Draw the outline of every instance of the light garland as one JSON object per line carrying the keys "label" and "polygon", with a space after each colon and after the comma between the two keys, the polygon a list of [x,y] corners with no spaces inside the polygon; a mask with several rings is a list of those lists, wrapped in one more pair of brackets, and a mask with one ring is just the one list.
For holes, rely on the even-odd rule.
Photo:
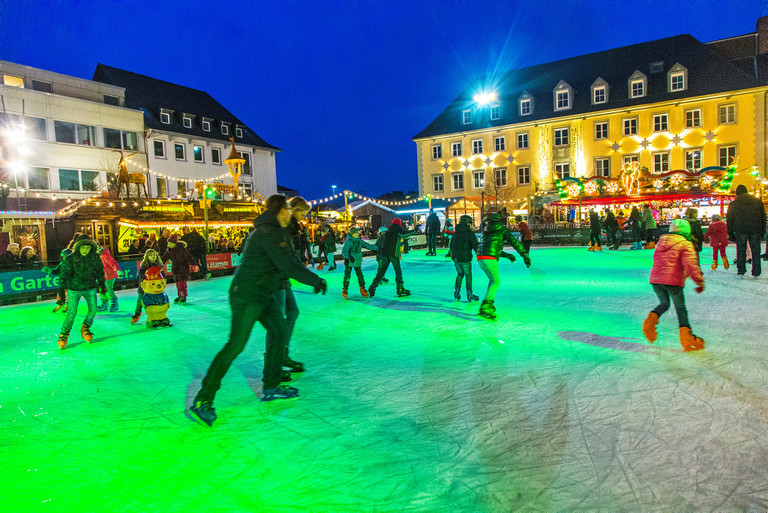
{"label": "light garland", "polygon": [[129,159],[125,159],[128,163],[133,165],[144,171],[163,178],[170,179],[179,180],[179,181],[183,180],[189,182],[207,182],[224,178],[230,176],[230,174],[228,171],[218,176],[201,179],[199,178],[189,178],[166,175],[149,169],[138,163],[134,162]]}

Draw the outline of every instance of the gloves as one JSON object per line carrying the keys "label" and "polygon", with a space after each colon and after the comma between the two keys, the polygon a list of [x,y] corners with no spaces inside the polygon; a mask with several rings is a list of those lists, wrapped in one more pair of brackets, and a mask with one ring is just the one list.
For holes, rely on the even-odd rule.
{"label": "gloves", "polygon": [[700,285],[695,288],[696,293],[700,294],[701,293],[704,291],[705,287],[703,281]]}
{"label": "gloves", "polygon": [[99,293],[103,295],[106,294],[107,290],[106,285],[103,283],[102,282],[99,289]]}
{"label": "gloves", "polygon": [[314,287],[314,292],[317,293],[322,293],[324,296],[327,290],[327,282],[323,279],[321,278],[319,283]]}
{"label": "gloves", "polygon": [[349,258],[345,258],[344,261],[344,265],[348,267],[350,264],[350,260]]}
{"label": "gloves", "polygon": [[523,256],[523,260],[527,268],[530,268],[531,264],[531,260],[530,258],[527,254]]}
{"label": "gloves", "polygon": [[348,258],[349,262],[349,263],[354,264],[355,260],[353,256],[353,255],[350,254]]}

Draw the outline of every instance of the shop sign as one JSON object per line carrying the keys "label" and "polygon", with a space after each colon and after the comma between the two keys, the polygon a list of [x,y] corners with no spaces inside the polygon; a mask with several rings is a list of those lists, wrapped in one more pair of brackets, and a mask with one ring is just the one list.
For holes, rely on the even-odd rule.
{"label": "shop sign", "polygon": [[[26,270],[22,271],[15,271],[0,273],[0,297],[8,297],[19,294],[28,294],[38,292],[49,291],[57,289],[60,283],[59,276],[50,275],[39,270]],[[136,279],[137,275],[137,268],[134,261],[119,262],[120,269],[116,281],[122,281]]]}

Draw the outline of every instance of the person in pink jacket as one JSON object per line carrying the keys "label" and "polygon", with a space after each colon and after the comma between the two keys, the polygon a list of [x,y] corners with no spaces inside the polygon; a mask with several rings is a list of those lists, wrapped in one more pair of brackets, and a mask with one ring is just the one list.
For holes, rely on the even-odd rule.
{"label": "person in pink jacket", "polygon": [[709,242],[713,250],[713,259],[712,270],[716,270],[718,265],[718,251],[722,259],[724,269],[729,269],[729,263],[726,254],[726,247],[729,243],[727,225],[722,219],[720,215],[716,214],[712,216],[712,222],[704,236],[704,240]]}
{"label": "person in pink jacket", "polygon": [[650,276],[650,282],[660,302],[648,315],[642,327],[645,336],[652,344],[657,338],[656,326],[660,316],[669,309],[671,300],[674,304],[678,318],[680,342],[686,352],[704,349],[705,341],[692,333],[688,317],[683,290],[686,278],[690,277],[697,285],[696,292],[701,293],[704,289],[704,278],[698,263],[697,254],[690,240],[690,224],[685,219],[676,219],[670,226],[669,233],[662,236],[655,247],[654,261]]}
{"label": "person in pink jacket", "polygon": [[120,267],[107,248],[100,246],[98,253],[100,255],[104,268],[106,292],[101,295],[102,302],[97,308],[98,311],[107,311],[107,301],[109,301],[109,312],[118,312],[118,306],[117,297],[114,291],[114,284],[120,271]]}

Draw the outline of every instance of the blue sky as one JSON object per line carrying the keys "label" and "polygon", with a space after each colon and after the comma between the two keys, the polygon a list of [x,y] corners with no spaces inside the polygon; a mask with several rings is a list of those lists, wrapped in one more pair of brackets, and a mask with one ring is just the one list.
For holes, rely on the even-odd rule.
{"label": "blue sky", "polygon": [[206,91],[270,143],[283,149],[277,157],[278,184],[298,189],[308,200],[328,195],[332,185],[376,196],[391,190],[417,189],[416,147],[410,138],[424,128],[477,76],[685,33],[705,42],[755,31],[757,17],[768,15],[766,0],[716,1],[456,1],[317,1],[185,2],[1,0],[0,5],[0,59],[90,79],[98,62]]}

